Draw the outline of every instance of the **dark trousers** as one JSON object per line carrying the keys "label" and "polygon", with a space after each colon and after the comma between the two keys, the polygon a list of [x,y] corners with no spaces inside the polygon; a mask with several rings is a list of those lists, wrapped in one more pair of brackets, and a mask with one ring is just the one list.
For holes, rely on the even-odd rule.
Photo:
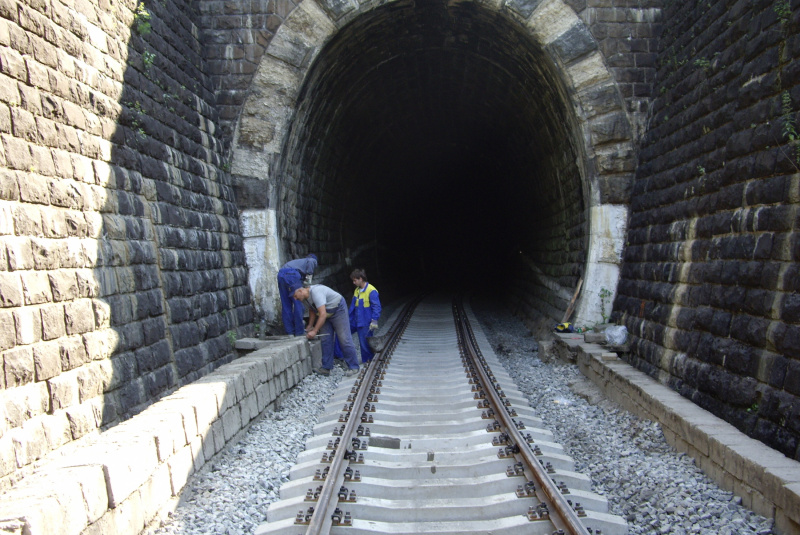
{"label": "dark trousers", "polygon": [[303,335],[305,332],[304,328],[303,307],[302,303],[293,299],[292,290],[302,286],[302,276],[298,270],[290,268],[284,268],[279,271],[277,276],[279,292],[282,306],[282,320],[287,333],[291,335]]}
{"label": "dark trousers", "polygon": [[369,362],[373,357],[374,355],[372,351],[367,342],[368,338],[373,336],[373,331],[369,331],[369,326],[363,326],[357,328],[357,333],[360,344],[361,356],[361,361],[365,363]]}
{"label": "dark trousers", "polygon": [[339,341],[344,359],[350,369],[358,369],[359,365],[356,354],[355,347],[350,330],[349,315],[343,299],[330,316],[326,320],[318,334],[327,334],[321,337],[322,353],[322,367],[329,370],[333,368],[334,354],[334,332]]}

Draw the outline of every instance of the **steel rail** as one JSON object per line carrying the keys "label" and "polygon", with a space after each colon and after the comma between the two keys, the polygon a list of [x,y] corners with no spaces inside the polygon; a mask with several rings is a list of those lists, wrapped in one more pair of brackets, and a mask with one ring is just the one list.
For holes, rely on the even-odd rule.
{"label": "steel rail", "polygon": [[459,337],[464,340],[463,346],[479,375],[485,391],[497,417],[511,439],[518,447],[523,462],[533,475],[545,496],[540,496],[537,491],[537,497],[548,506],[548,510],[555,511],[557,518],[563,522],[563,526],[557,525],[556,518],[550,517],[556,528],[564,529],[571,535],[589,535],[588,531],[579,518],[540,463],[535,457],[529,446],[527,441],[518,430],[515,423],[509,415],[501,398],[495,390],[494,385],[480,361],[482,357],[461,300],[461,298],[454,301],[454,311]]}
{"label": "steel rail", "polygon": [[331,525],[331,517],[339,501],[335,490],[346,467],[346,461],[345,456],[359,422],[358,418],[353,413],[363,407],[369,392],[369,386],[375,377],[380,362],[384,362],[399,341],[410,319],[412,311],[423,298],[418,296],[405,305],[398,317],[385,336],[387,341],[379,354],[375,356],[367,367],[349,414],[337,448],[327,476],[324,481],[317,503],[305,533],[309,535],[319,535],[329,532]]}

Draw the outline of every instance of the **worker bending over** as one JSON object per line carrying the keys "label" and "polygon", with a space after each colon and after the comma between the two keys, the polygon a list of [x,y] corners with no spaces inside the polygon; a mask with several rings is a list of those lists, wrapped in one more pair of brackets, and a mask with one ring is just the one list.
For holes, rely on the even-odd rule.
{"label": "worker bending over", "polygon": [[303,303],[309,309],[309,321],[306,329],[306,337],[310,340],[320,335],[322,348],[322,367],[314,370],[318,374],[329,375],[334,363],[334,331],[338,337],[344,359],[349,368],[344,375],[349,376],[355,375],[359,369],[355,348],[351,334],[347,309],[344,298],[338,293],[329,287],[319,284],[296,289],[293,295],[294,299]]}
{"label": "worker bending over", "polygon": [[317,258],[313,253],[304,258],[292,260],[284,264],[278,273],[277,278],[279,291],[282,307],[282,320],[287,334],[299,336],[304,334],[303,307],[293,299],[293,293],[297,288],[310,285],[312,276],[317,266]]}

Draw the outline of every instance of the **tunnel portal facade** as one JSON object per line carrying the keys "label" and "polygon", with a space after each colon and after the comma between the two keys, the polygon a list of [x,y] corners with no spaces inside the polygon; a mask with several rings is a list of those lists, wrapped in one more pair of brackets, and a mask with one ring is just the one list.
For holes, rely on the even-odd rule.
{"label": "tunnel portal facade", "polygon": [[[267,315],[276,308],[275,274],[282,260],[315,251],[330,274],[343,281],[354,262],[405,288],[487,280],[499,275],[516,288],[521,308],[549,323],[563,315],[579,281],[590,287],[616,288],[627,217],[628,194],[635,161],[636,120],[594,36],[570,6],[558,0],[531,5],[464,2],[319,3],[307,0],[297,7],[277,31],[260,62],[233,135],[231,167],[246,207],[242,217],[251,283],[256,306]],[[587,291],[579,301],[574,319],[580,323],[600,322],[598,295]]]}
{"label": "tunnel portal facade", "polygon": [[286,259],[313,251],[321,258],[316,280],[345,287],[350,267],[365,267],[382,291],[445,285],[463,278],[505,294],[521,312],[551,324],[561,316],[581,278],[583,289],[573,320],[591,325],[612,310],[597,292],[615,292],[613,318],[626,324],[634,342],[630,362],[737,427],[796,459],[800,453],[800,338],[797,123],[800,94],[800,5],[794,1],[524,0],[358,2],[354,0],[105,1],[22,1],[0,3],[0,344],[2,363],[0,418],[0,486],[12,484],[55,449],[117,424],[156,400],[233,360],[235,337],[252,334],[259,319],[277,324],[273,275]]}

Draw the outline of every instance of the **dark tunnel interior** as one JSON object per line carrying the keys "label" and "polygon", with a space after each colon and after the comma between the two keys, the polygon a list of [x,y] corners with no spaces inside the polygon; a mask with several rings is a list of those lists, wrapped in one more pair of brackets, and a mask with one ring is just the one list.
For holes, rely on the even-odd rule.
{"label": "dark tunnel interior", "polygon": [[400,292],[445,286],[496,286],[526,267],[520,254],[565,286],[574,286],[584,263],[587,232],[575,130],[561,81],[538,44],[513,19],[483,10],[475,4],[452,5],[427,0],[380,7],[343,27],[316,59],[298,100],[297,111],[283,154],[283,176],[299,189],[297,215],[314,227],[314,235],[328,247],[363,252],[352,261],[374,271],[382,286]]}

